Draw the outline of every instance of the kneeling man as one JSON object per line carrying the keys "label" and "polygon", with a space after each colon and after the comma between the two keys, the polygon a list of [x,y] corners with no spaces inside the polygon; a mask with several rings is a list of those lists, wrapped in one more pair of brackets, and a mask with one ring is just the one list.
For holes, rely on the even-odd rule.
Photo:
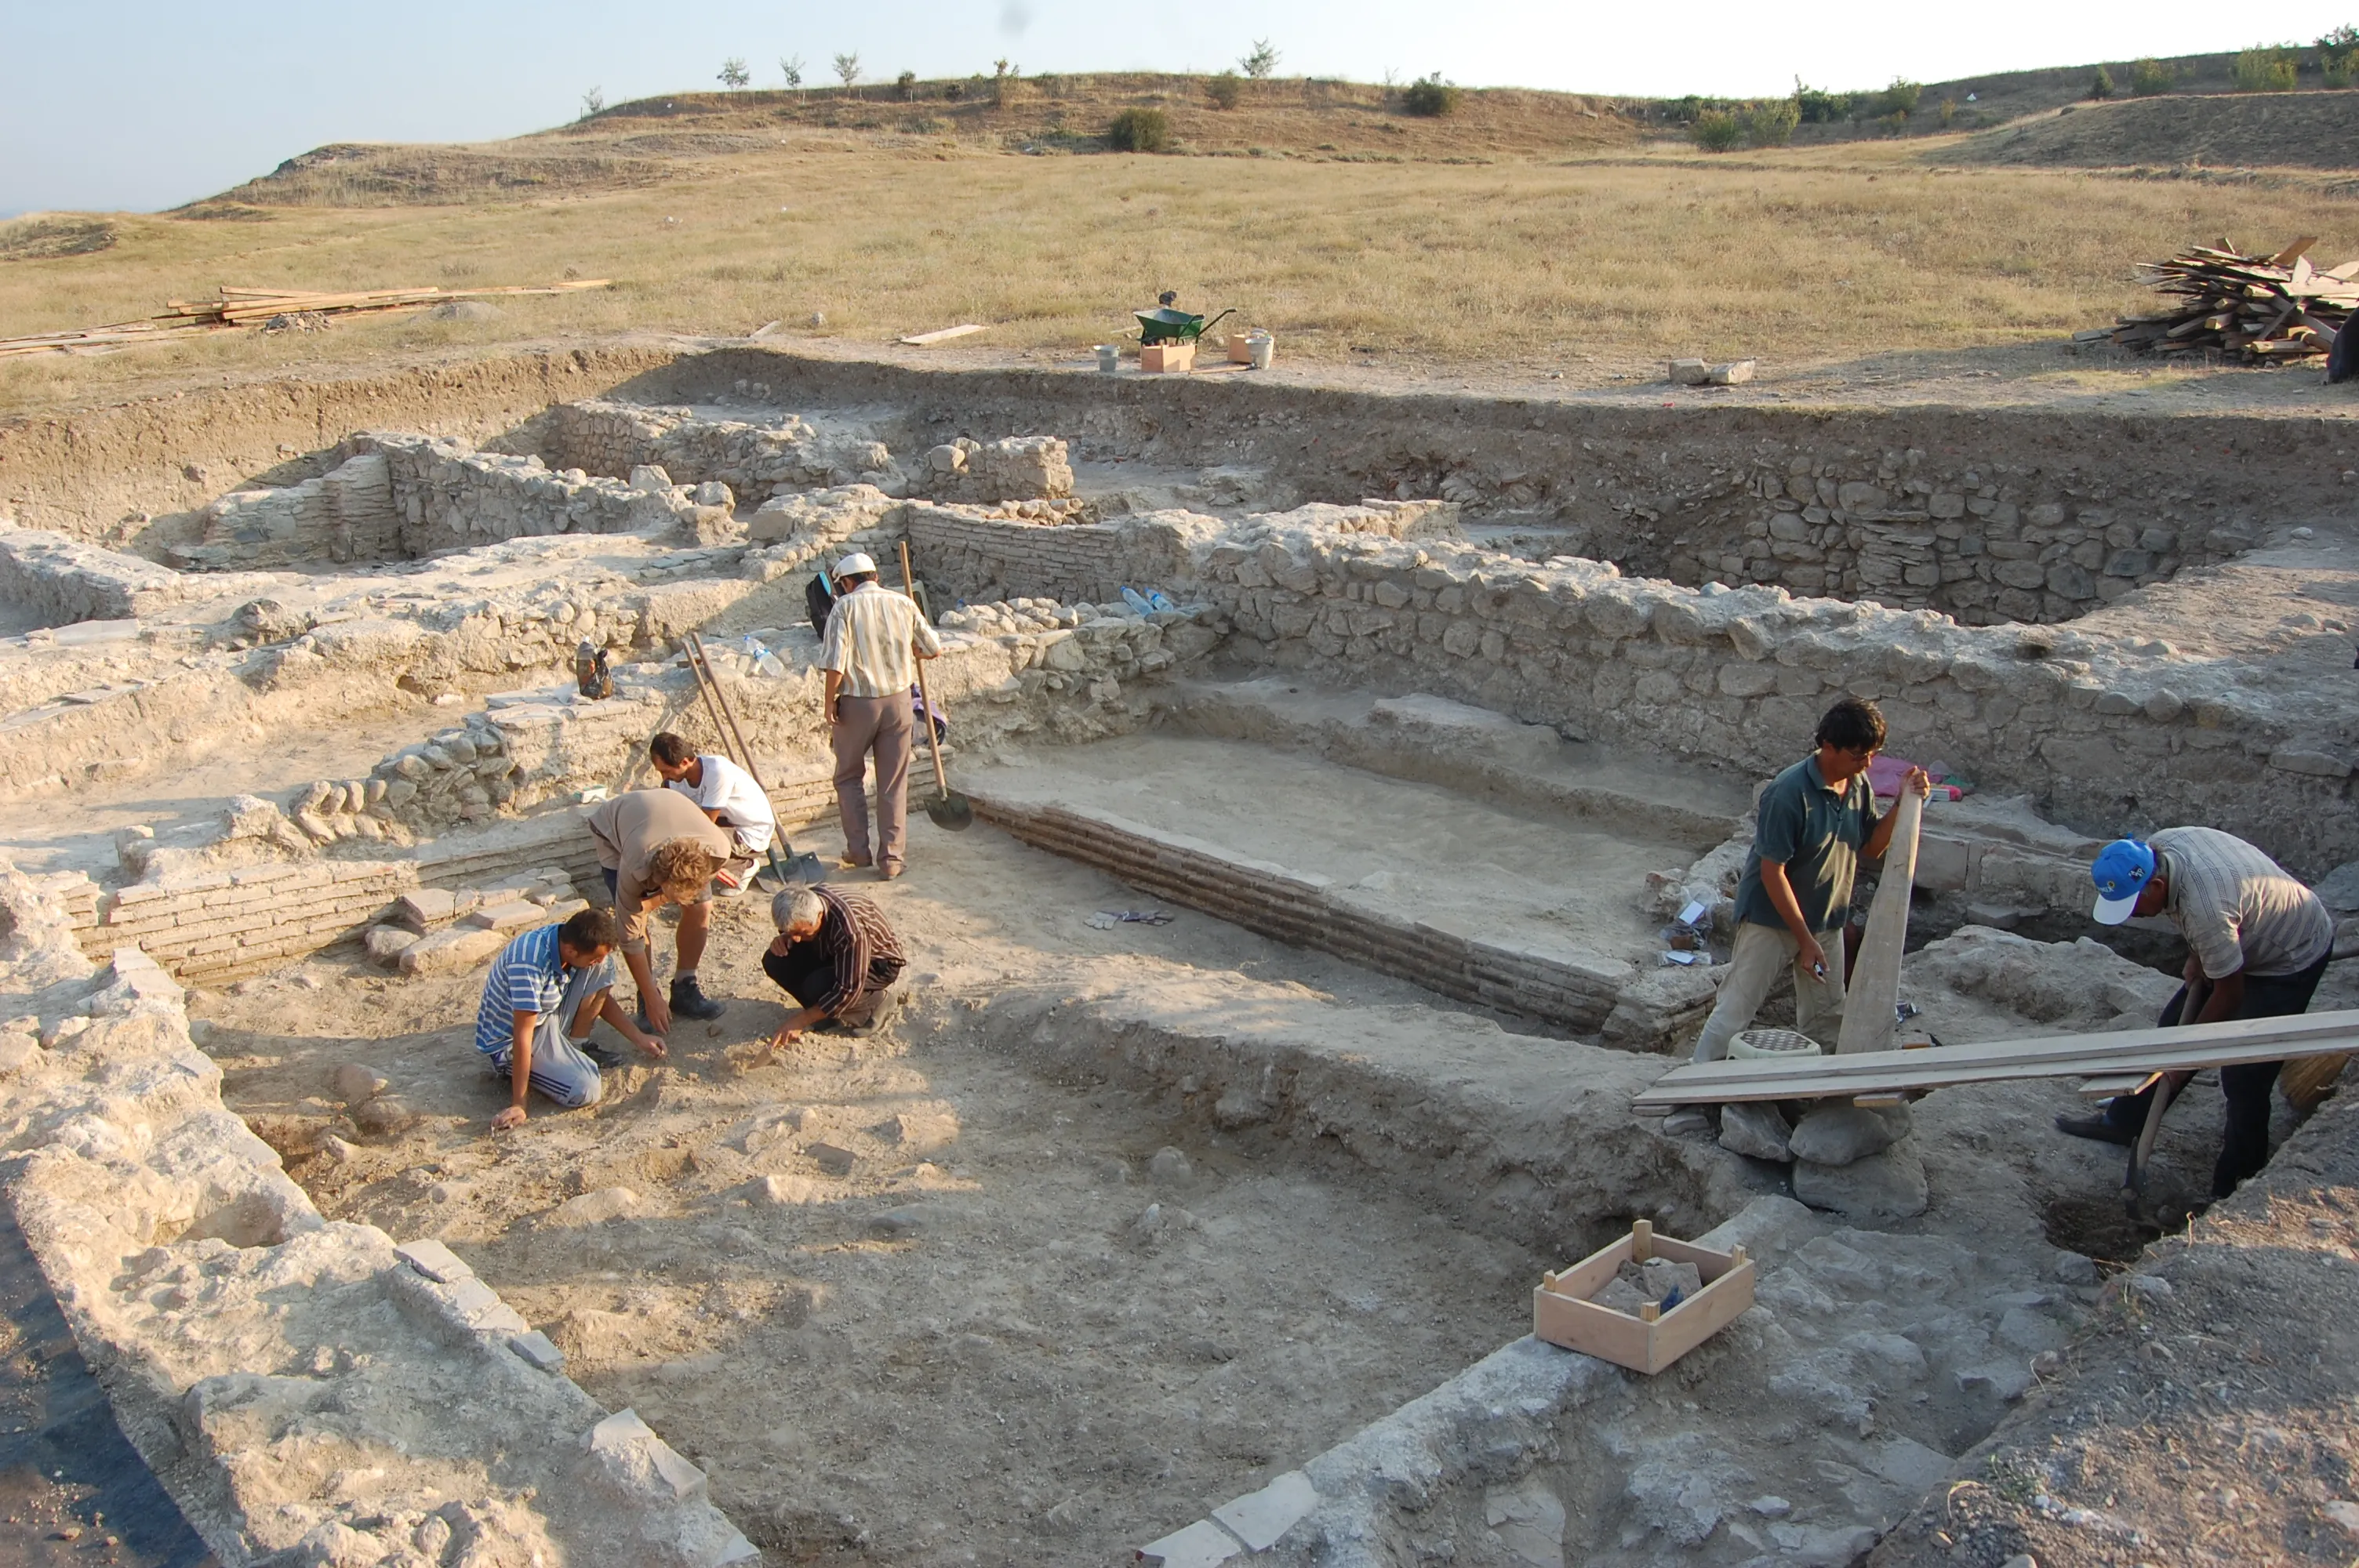
{"label": "kneeling man", "polygon": [[831,1022],[864,1035],[882,1028],[898,1005],[904,988],[898,983],[907,962],[895,933],[869,900],[826,887],[796,887],[779,892],[773,901],[772,914],[778,935],[761,958],[765,972],[801,1004],[786,1018],[771,1043],[773,1049],[795,1042],[802,1031]]}
{"label": "kneeling man", "polygon": [[668,731],[656,734],[650,744],[650,762],[668,787],[687,796],[716,825],[731,830],[736,853],[714,876],[714,881],[732,892],[741,891],[757,860],[767,851],[776,831],[775,811],[765,792],[747,771],[721,754],[699,753],[682,736]]}
{"label": "kneeling man", "polygon": [[493,1120],[495,1131],[513,1128],[526,1120],[528,1091],[536,1090],[566,1109],[595,1104],[603,1092],[599,1065],[583,1047],[596,1022],[603,1018],[644,1054],[661,1058],[667,1051],[664,1040],[640,1032],[612,995],[618,928],[610,912],[593,908],[581,911],[560,925],[553,924],[525,932],[510,941],[494,959],[479,1008],[475,1044],[494,1075],[510,1081],[513,1099]]}

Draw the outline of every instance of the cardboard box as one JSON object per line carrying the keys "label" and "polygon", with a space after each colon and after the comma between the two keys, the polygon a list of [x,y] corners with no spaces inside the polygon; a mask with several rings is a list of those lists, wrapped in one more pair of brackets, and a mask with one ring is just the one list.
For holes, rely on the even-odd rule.
{"label": "cardboard box", "polygon": [[1194,367],[1197,346],[1192,341],[1144,346],[1141,351],[1141,370],[1145,373],[1190,373]]}
{"label": "cardboard box", "polygon": [[[1649,1375],[1662,1371],[1754,1304],[1755,1267],[1741,1246],[1726,1252],[1654,1234],[1650,1221],[1636,1221],[1631,1232],[1563,1272],[1547,1274],[1534,1294],[1534,1336]],[[1594,1303],[1589,1299],[1614,1279],[1622,1262],[1656,1258],[1695,1264],[1705,1283],[1701,1291],[1653,1317],[1635,1316]]]}

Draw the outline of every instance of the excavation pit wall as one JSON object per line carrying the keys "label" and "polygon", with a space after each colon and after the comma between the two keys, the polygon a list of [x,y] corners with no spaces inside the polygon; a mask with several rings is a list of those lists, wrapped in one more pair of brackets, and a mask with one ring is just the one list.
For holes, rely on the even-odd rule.
{"label": "excavation pit wall", "polygon": [[[96,974],[71,954],[63,909],[1,864],[0,889],[13,920],[0,1002],[15,1125],[0,1162],[12,1214],[123,1431],[223,1563],[528,1561],[716,1568],[759,1555],[704,1498],[704,1477],[627,1411],[609,1414],[563,1375],[552,1347],[448,1250],[431,1243],[400,1248],[375,1227],[325,1221],[269,1149],[220,1104],[221,1071],[191,1044],[179,988],[136,948],[123,948]],[[368,1484],[331,1486],[332,1473]]]}
{"label": "excavation pit wall", "polygon": [[[1165,570],[1167,592],[1217,606],[1233,630],[1223,656],[1245,669],[1277,667],[1321,684],[1445,696],[1598,742],[1622,743],[1756,776],[1770,776],[1805,751],[1821,711],[1840,695],[1874,698],[1886,713],[1893,754],[1963,768],[1984,791],[2028,795],[2055,819],[2104,835],[2201,820],[2253,839],[2299,872],[2315,877],[2359,853],[2359,815],[2347,811],[2359,719],[2326,690],[2277,680],[2245,659],[2175,657],[2130,634],[2044,628],[1968,628],[1938,614],[1795,598],[1777,588],[1688,589],[1579,558],[1536,566],[1462,545],[1323,531],[1280,514],[1236,524],[1169,512],[1056,534],[1095,534],[1090,550],[1125,551],[1139,579]],[[940,569],[955,593],[1013,579],[1031,554],[1029,527],[969,522]],[[1033,579],[1039,591],[1066,595],[1079,584]]]}

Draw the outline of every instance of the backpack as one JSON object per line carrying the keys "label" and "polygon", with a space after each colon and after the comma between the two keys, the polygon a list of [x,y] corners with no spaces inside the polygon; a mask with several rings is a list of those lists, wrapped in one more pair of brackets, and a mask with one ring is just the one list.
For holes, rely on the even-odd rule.
{"label": "backpack", "polygon": [[821,570],[806,584],[805,596],[807,612],[814,631],[823,638],[831,611],[837,599],[827,573]]}

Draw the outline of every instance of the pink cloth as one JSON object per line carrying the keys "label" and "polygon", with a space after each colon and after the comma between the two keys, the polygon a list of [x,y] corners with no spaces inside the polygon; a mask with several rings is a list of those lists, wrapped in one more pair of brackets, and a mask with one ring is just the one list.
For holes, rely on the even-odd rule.
{"label": "pink cloth", "polygon": [[[1919,765],[1910,761],[1886,754],[1879,754],[1870,761],[1867,772],[1873,794],[1877,797],[1897,798],[1901,784],[1908,769]],[[1960,799],[1964,792],[1957,786],[1937,783],[1933,786],[1933,795],[1952,801]]]}

